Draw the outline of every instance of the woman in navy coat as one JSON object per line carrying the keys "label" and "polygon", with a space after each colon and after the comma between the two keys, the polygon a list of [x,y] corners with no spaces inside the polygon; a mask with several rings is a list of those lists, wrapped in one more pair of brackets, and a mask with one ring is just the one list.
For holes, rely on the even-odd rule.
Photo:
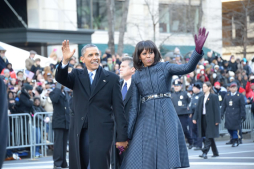
{"label": "woman in navy coat", "polygon": [[131,108],[129,113],[128,136],[130,140],[129,147],[125,155],[121,168],[124,169],[159,169],[182,168],[189,167],[188,153],[182,128],[176,112],[173,105],[170,97],[171,81],[173,75],[183,75],[195,70],[196,66],[203,55],[202,47],[208,35],[205,28],[199,30],[199,35],[195,37],[196,50],[193,53],[188,63],[182,65],[172,64],[168,62],[160,62],[161,56],[157,48],[153,42],[148,40],[139,42],[136,46],[135,52],[133,56],[134,66],[137,71],[132,77],[132,93]]}

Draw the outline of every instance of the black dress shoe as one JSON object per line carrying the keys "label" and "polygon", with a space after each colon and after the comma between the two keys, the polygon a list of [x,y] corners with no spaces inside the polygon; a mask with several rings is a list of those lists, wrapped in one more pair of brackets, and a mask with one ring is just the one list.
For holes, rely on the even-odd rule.
{"label": "black dress shoe", "polygon": [[193,145],[189,145],[188,148],[191,149],[193,148]]}
{"label": "black dress shoe", "polygon": [[232,138],[230,141],[225,144],[228,145],[233,144]]}
{"label": "black dress shoe", "polygon": [[198,156],[205,159],[207,159],[207,154],[204,153],[201,155]]}
{"label": "black dress shoe", "polygon": [[198,151],[203,149],[199,147],[195,147],[194,150],[194,151]]}
{"label": "black dress shoe", "polygon": [[241,144],[242,144],[242,140],[240,139],[238,143]]}
{"label": "black dress shoe", "polygon": [[220,155],[217,154],[215,155],[211,156],[213,157],[218,157]]}
{"label": "black dress shoe", "polygon": [[239,140],[235,139],[233,141],[232,147],[236,147],[240,144],[238,144],[238,141]]}

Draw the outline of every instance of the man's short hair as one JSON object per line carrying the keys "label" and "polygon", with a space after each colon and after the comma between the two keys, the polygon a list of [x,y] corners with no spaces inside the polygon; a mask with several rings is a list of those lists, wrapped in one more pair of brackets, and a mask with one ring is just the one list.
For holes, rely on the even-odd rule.
{"label": "man's short hair", "polygon": [[81,50],[82,57],[85,52],[87,48],[95,47],[99,48],[95,45],[93,44],[88,44],[84,46]]}
{"label": "man's short hair", "polygon": [[124,56],[126,57],[122,57],[122,63],[124,61],[128,61],[129,62],[128,65],[131,69],[133,66],[133,58],[129,56]]}

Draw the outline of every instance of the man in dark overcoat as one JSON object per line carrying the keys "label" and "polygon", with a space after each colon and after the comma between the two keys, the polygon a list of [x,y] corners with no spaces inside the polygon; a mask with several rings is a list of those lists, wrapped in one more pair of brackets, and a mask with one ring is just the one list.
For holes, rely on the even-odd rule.
{"label": "man in dark overcoat", "polygon": [[230,93],[227,94],[224,99],[222,105],[221,110],[222,116],[221,118],[223,119],[225,114],[225,128],[227,128],[230,135],[231,135],[232,141],[232,147],[235,147],[239,145],[239,139],[241,139],[239,135],[239,131],[241,128],[241,123],[245,121],[246,117],[245,106],[245,101],[243,95],[237,91],[237,84],[236,82],[232,82],[230,86]]}
{"label": "man in dark overcoat", "polygon": [[64,86],[60,85],[56,85],[60,87],[55,88],[52,92],[50,92],[49,96],[53,104],[53,110],[52,127],[54,131],[54,150],[53,154],[54,166],[56,168],[62,167],[63,168],[69,167],[68,166],[66,159],[67,144],[69,128],[70,118],[70,114],[69,101],[70,97],[68,93],[64,91]]}
{"label": "man in dark overcoat", "polygon": [[[214,138],[220,137],[219,136],[219,124],[221,121],[220,107],[219,103],[218,96],[210,93],[205,103],[205,107],[206,113],[205,118],[203,114],[204,102],[204,95],[201,96],[198,101],[195,111],[193,119],[196,122],[198,130],[198,137],[205,137],[205,144],[203,149],[202,150],[203,154],[199,157],[204,157],[205,160],[207,158],[207,154],[211,146],[213,154],[212,158],[213,157],[219,156],[219,155],[215,142]],[[203,126],[207,126],[204,129]],[[206,125],[203,124],[207,123],[206,124]]]}
{"label": "man in dark overcoat", "polygon": [[98,47],[92,44],[89,44],[83,47],[81,52],[82,54],[81,61],[86,64],[84,69],[73,69],[71,73],[68,74],[68,62],[75,52],[75,50],[71,52],[69,48],[69,40],[62,42],[63,59],[56,71],[56,80],[63,85],[73,90],[73,105],[74,109],[73,116],[74,123],[70,127],[70,135],[74,135],[74,137],[70,137],[69,144],[70,161],[69,164],[71,169],[84,169],[88,168],[93,169],[108,169],[110,166],[110,154],[113,141],[114,121],[112,118],[113,113],[116,121],[117,141],[116,146],[118,147],[122,146],[126,149],[128,144],[127,137],[127,122],[124,116],[123,104],[119,77],[113,73],[104,70],[100,65],[100,53]]}
{"label": "man in dark overcoat", "polygon": [[[129,113],[131,105],[132,86],[131,79],[132,75],[135,73],[135,69],[133,65],[133,58],[128,56],[122,58],[122,62],[120,66],[120,76],[122,80],[120,82],[121,89],[123,102],[124,106],[124,112],[127,122],[129,118],[128,112]],[[121,153],[120,155],[120,151],[115,147],[111,147],[113,148],[112,155],[112,164],[111,162],[112,169],[120,169],[125,153]],[[114,129],[114,141],[115,143],[116,135],[116,126]]]}
{"label": "man in dark overcoat", "polygon": [[0,149],[0,167],[1,169],[4,159],[5,159],[6,151],[8,136],[8,104],[7,99],[6,86],[3,80],[0,75],[0,77],[0,112],[0,136],[1,140]]}
{"label": "man in dark overcoat", "polygon": [[180,80],[179,79],[175,79],[173,82],[174,90],[175,92],[171,94],[172,102],[173,104],[177,113],[183,129],[185,137],[187,138],[189,145],[188,149],[189,148],[190,150],[193,146],[193,140],[187,127],[188,127],[189,121],[189,117],[191,113],[191,111],[189,111],[189,104],[191,100],[186,91],[182,91],[182,84]]}

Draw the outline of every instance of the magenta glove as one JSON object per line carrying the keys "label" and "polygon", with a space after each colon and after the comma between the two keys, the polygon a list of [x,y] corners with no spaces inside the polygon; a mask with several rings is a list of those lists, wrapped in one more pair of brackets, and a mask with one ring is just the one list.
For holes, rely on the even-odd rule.
{"label": "magenta glove", "polygon": [[120,152],[119,155],[120,155],[124,152],[124,148],[125,147],[122,146],[118,147],[118,148]]}
{"label": "magenta glove", "polygon": [[195,35],[195,42],[196,48],[195,48],[197,52],[197,53],[201,54],[203,46],[208,36],[209,32],[208,31],[206,35],[206,30],[205,28],[201,29],[203,28],[199,28],[198,38],[196,34]]}

